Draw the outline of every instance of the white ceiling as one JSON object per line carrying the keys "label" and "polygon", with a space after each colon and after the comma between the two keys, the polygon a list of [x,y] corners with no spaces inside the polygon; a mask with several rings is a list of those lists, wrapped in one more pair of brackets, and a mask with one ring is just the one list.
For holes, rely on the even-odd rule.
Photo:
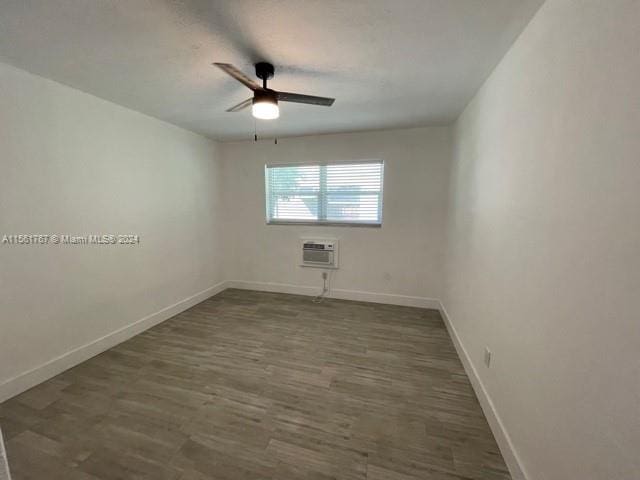
{"label": "white ceiling", "polygon": [[0,60],[216,139],[227,140],[252,138],[254,125],[249,109],[239,113],[227,113],[223,110],[249,97],[249,90],[211,65],[212,61],[232,63],[253,77],[253,62],[266,59],[276,65],[276,76],[270,83],[271,88],[337,98],[332,108],[282,103],[280,120],[258,123],[258,134],[283,136],[442,124],[454,120],[544,0],[99,0],[0,0]]}

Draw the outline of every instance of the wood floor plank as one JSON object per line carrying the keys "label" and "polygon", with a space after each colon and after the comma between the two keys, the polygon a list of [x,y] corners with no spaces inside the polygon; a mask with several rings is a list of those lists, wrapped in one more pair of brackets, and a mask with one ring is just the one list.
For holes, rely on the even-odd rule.
{"label": "wood floor plank", "polygon": [[89,480],[134,479],[175,480],[228,479],[383,480],[505,480],[511,478],[438,312],[424,309],[335,300],[315,304],[308,297],[238,290],[228,290],[0,405],[0,423],[5,433],[9,460],[15,480],[49,478]]}

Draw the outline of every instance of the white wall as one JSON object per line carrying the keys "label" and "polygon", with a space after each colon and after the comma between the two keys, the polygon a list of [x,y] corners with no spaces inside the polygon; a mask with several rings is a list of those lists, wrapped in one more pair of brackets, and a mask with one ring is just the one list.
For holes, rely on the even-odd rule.
{"label": "white wall", "polygon": [[[281,285],[275,289],[318,294],[323,282],[319,270],[299,267],[299,237],[304,236],[337,237],[340,241],[340,268],[335,272],[332,284],[334,294],[354,298],[421,304],[424,298],[439,298],[443,264],[443,236],[450,148],[450,131],[447,127],[414,129],[280,139],[277,145],[270,141],[229,143],[222,144],[226,190],[227,225],[232,237],[228,254],[230,280],[238,280],[256,288],[270,288],[263,283],[275,283],[298,287],[311,286],[312,290],[296,288],[287,289]],[[383,224],[382,228],[265,225],[264,164],[381,159],[385,162]],[[385,295],[359,295],[353,292],[358,291]]]}
{"label": "white wall", "polygon": [[[153,315],[224,280],[221,262],[220,177],[217,147],[213,142],[173,126],[0,63],[0,239],[4,234],[63,233],[73,234],[138,234],[142,242],[136,246],[0,245],[0,400],[13,394],[145,327],[174,314],[183,304]],[[148,316],[141,324],[80,351],[72,351]],[[26,373],[51,361],[55,362],[31,373]]]}
{"label": "white wall", "polygon": [[[626,480],[640,476],[640,54],[640,2],[636,0],[548,0],[458,120],[455,132],[455,158],[453,167],[445,307],[502,421],[530,479],[583,479]],[[481,363],[485,345],[493,350],[493,365],[489,370]]]}

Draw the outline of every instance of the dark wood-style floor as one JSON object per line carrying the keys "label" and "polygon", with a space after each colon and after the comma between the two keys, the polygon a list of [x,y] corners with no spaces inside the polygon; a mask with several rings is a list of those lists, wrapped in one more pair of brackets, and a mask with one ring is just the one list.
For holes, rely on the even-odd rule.
{"label": "dark wood-style floor", "polygon": [[329,479],[410,480],[509,479],[508,472],[438,312],[423,309],[332,300],[316,305],[308,297],[235,290],[228,290],[1,405],[0,418],[14,480],[207,479]]}

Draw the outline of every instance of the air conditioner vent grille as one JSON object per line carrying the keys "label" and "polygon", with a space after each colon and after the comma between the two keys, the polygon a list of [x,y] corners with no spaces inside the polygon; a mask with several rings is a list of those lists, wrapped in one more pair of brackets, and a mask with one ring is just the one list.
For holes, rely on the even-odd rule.
{"label": "air conditioner vent grille", "polygon": [[331,262],[331,257],[332,253],[328,251],[310,250],[305,249],[303,252],[303,261],[306,263],[310,262],[315,263],[327,264]]}

